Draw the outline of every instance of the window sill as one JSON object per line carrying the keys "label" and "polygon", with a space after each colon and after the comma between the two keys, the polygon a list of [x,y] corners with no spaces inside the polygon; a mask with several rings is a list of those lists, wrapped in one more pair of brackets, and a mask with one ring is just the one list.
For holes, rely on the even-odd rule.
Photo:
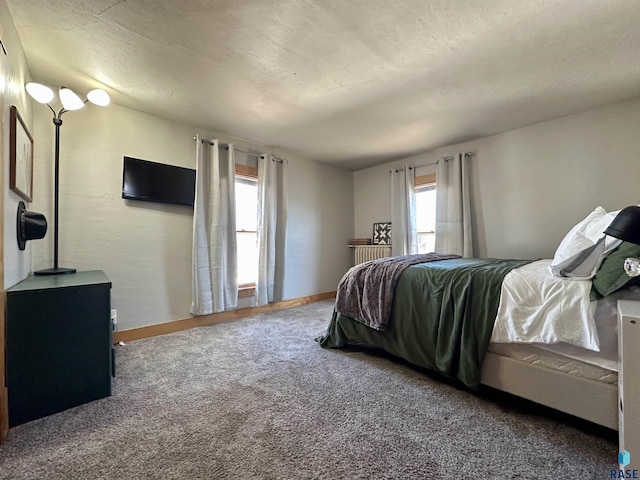
{"label": "window sill", "polygon": [[255,296],[255,286],[248,286],[246,287],[239,287],[238,290],[238,298],[246,298]]}

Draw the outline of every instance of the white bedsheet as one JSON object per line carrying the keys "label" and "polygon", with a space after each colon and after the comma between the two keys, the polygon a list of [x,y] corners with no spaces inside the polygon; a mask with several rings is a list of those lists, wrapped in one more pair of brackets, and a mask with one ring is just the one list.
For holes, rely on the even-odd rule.
{"label": "white bedsheet", "polygon": [[618,347],[617,324],[617,301],[623,299],[640,301],[640,287],[633,287],[615,293],[595,302],[595,309],[594,316],[599,342],[600,352],[595,352],[563,343],[551,345],[534,344],[538,347],[570,358],[602,367],[614,371],[618,372]]}
{"label": "white bedsheet", "polygon": [[599,352],[599,338],[594,318],[595,302],[591,302],[589,297],[591,286],[591,280],[579,280],[553,277],[547,270],[551,260],[546,259],[533,262],[513,270],[506,275],[503,282],[499,308],[491,339],[492,343],[531,343],[554,344],[563,343]]}
{"label": "white bedsheet", "polygon": [[[640,286],[632,287],[615,293],[596,302],[590,302],[591,280],[574,280],[557,278],[548,273],[547,266],[552,260],[540,260],[514,270],[507,275],[503,284],[499,309],[491,339],[491,343],[525,343],[567,357],[618,372],[617,305],[618,299],[624,299],[640,301]],[[578,344],[589,339],[598,346],[600,350],[584,348]]]}

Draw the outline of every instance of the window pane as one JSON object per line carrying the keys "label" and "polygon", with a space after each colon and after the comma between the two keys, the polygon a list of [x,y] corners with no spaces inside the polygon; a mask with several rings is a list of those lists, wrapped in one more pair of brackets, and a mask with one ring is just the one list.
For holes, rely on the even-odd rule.
{"label": "window pane", "polygon": [[419,232],[435,231],[435,202],[436,198],[434,185],[416,191],[416,227]]}
{"label": "window pane", "polygon": [[435,241],[435,226],[436,196],[435,185],[417,188],[416,191],[416,220],[418,247],[418,253],[428,253],[434,251]]}
{"label": "window pane", "polygon": [[237,244],[238,274],[238,284],[240,285],[256,283],[257,275],[258,257],[257,238],[257,234],[249,232],[237,232]]}
{"label": "window pane", "polygon": [[430,253],[434,251],[435,247],[435,233],[417,233],[418,245],[418,253]]}
{"label": "window pane", "polygon": [[240,177],[236,177],[236,213],[237,245],[238,273],[238,285],[255,284],[257,277],[258,258],[257,237],[257,180]]}
{"label": "window pane", "polygon": [[236,177],[236,229],[239,230],[257,231],[257,181],[243,178]]}

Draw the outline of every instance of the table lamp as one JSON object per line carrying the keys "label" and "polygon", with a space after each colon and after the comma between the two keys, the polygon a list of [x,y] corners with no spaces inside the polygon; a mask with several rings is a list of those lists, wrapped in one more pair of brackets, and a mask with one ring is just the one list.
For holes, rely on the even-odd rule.
{"label": "table lamp", "polygon": [[[640,206],[627,206],[621,210],[604,232],[605,234],[631,243],[640,245]],[[640,259],[632,257],[625,259],[624,266],[625,271],[630,277],[640,276]]]}

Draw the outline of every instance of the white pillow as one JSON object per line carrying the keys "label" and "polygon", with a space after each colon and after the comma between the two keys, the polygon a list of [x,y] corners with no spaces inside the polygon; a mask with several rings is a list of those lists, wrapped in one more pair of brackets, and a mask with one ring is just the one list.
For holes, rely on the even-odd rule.
{"label": "white pillow", "polygon": [[619,212],[608,212],[599,206],[570,230],[560,244],[549,267],[550,273],[557,277],[568,277],[584,279],[589,279],[594,276],[605,257],[620,244],[621,240],[608,236],[603,233]]}

